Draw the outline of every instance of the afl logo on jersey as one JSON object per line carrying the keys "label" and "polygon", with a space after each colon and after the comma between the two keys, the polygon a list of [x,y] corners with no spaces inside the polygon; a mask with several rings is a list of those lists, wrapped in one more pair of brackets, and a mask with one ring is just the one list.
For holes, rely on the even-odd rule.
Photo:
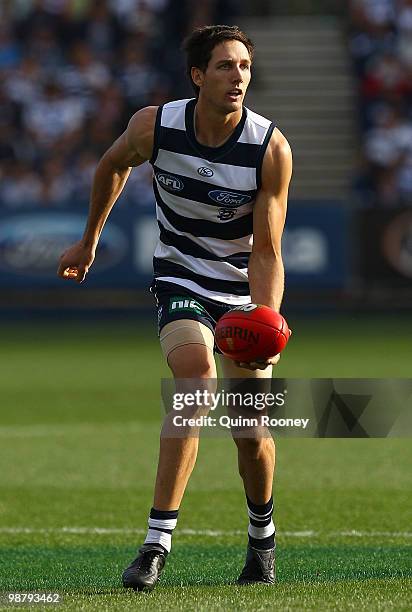
{"label": "afl logo on jersey", "polygon": [[177,177],[170,174],[164,173],[157,173],[156,176],[158,182],[163,186],[165,190],[170,191],[179,191],[183,190],[184,186],[183,182]]}
{"label": "afl logo on jersey", "polygon": [[214,174],[213,170],[207,167],[199,167],[197,171],[200,176],[208,177],[212,177]]}
{"label": "afl logo on jersey", "polygon": [[213,190],[208,192],[209,197],[214,201],[219,204],[229,207],[231,206],[236,207],[246,203],[250,202],[252,198],[250,195],[218,190]]}

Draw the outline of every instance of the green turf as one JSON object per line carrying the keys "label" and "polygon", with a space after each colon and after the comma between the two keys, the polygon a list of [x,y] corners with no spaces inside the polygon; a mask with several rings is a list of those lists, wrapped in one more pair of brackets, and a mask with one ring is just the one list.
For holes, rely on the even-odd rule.
{"label": "green turf", "polygon": [[[205,538],[202,545],[180,543],[170,559],[162,579],[162,586],[151,595],[136,595],[140,606],[157,608],[180,607],[179,601],[189,609],[197,600],[205,608],[234,604],[239,607],[274,605],[279,606],[293,601],[294,594],[309,592],[308,602],[321,604],[325,595],[332,603],[330,593],[342,592],[342,584],[346,583],[358,591],[359,602],[367,603],[367,597],[379,598],[388,604],[392,600],[406,607],[409,590],[405,578],[410,576],[410,551],[407,547],[355,546],[318,546],[306,545],[283,547],[279,545],[278,555],[282,562],[278,571],[278,585],[274,588],[260,587],[248,589],[236,587],[233,583],[243,559],[243,547],[230,541],[217,544]],[[60,592],[67,603],[84,602],[84,594],[88,593],[97,610],[101,601],[110,602],[110,595],[115,595],[118,601],[127,602],[131,598],[123,595],[117,577],[122,570],[125,556],[133,554],[130,549],[108,545],[102,547],[24,547],[4,549],[4,558],[8,560],[3,576],[9,590]],[[20,576],[16,576],[11,567],[20,567]],[[50,576],[50,566],[55,569]],[[30,577],[35,571],[36,577]]]}
{"label": "green turf", "polygon": [[[232,584],[242,566],[247,522],[233,444],[230,439],[202,439],[198,463],[187,492],[174,539],[174,547],[161,584],[152,595],[125,594],[119,585],[119,575],[141,542],[151,501],[161,415],[159,392],[159,377],[168,375],[153,335],[137,324],[113,321],[85,324],[64,321],[56,325],[17,323],[1,330],[0,485],[0,590],[52,590],[63,594],[63,609],[78,610],[195,610],[252,609],[311,610],[410,610],[412,566],[410,493],[411,487],[411,445],[408,439],[349,440],[278,439],[277,444],[277,467],[275,496],[278,537],[278,582],[274,588],[239,588]],[[402,320],[391,322],[389,334],[386,320],[326,320],[319,331],[320,319],[291,322],[295,333],[277,371],[280,376],[410,376],[412,323]],[[214,531],[215,535],[191,535],[189,530]],[[95,532],[95,528],[116,530]]]}

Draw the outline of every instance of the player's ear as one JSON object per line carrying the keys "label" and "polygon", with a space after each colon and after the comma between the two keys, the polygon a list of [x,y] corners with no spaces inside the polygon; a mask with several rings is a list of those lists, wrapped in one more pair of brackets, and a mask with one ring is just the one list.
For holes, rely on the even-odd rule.
{"label": "player's ear", "polygon": [[192,67],[191,70],[191,77],[193,81],[196,86],[200,87],[203,83],[204,74],[201,69],[196,67]]}

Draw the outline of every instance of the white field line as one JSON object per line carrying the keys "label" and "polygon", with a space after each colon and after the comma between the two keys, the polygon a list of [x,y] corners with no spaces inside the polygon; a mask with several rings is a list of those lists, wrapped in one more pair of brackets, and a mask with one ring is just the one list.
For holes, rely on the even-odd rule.
{"label": "white field line", "polygon": [[[90,527],[67,527],[53,528],[8,527],[0,527],[0,534],[25,534],[62,535],[66,534],[85,535],[114,535],[118,534],[133,535],[142,535],[146,534],[147,529],[137,528],[112,528]],[[304,531],[287,531],[277,532],[277,536],[284,537],[309,538],[316,537],[337,537],[360,538],[364,537],[381,538],[392,538],[396,537],[411,538],[412,532],[363,531],[353,530],[324,532],[308,530]],[[177,529],[176,533],[179,535],[196,536],[203,536],[218,537],[244,535],[247,531],[243,530],[220,530],[198,529]]]}

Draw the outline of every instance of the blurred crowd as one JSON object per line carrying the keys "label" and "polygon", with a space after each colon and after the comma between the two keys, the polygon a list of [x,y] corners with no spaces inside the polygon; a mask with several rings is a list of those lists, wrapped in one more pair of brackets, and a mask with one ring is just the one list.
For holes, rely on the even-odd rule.
{"label": "blurred crowd", "polygon": [[361,169],[355,185],[361,202],[371,206],[390,207],[402,205],[412,205],[412,0],[350,0],[350,47],[359,86],[359,121],[362,137]]}
{"label": "blurred crowd", "polygon": [[[82,205],[88,200],[93,172],[100,156],[125,128],[132,114],[145,105],[157,105],[172,99],[192,96],[192,91],[184,73],[184,61],[179,48],[183,37],[196,26],[208,23],[233,23],[236,16],[236,2],[229,0],[204,0],[198,3],[185,0],[0,0],[0,205],[12,209],[36,205],[47,207]],[[133,171],[125,190],[124,199],[132,204],[152,206],[151,170],[147,163]]]}

